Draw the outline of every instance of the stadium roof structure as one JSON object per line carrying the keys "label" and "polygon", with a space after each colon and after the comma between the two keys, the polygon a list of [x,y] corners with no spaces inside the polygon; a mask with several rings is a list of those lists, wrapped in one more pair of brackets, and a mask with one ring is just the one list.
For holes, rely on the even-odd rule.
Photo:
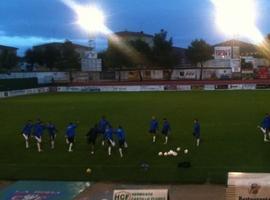
{"label": "stadium roof structure", "polygon": [[0,44],[0,49],[6,49],[17,50],[19,48],[9,46],[1,45]]}
{"label": "stadium roof structure", "polygon": [[115,32],[114,34],[118,36],[123,36],[121,37],[129,36],[144,37],[149,37],[153,38],[154,37],[153,35],[144,33],[143,31],[139,32],[124,31],[119,31],[121,32]]}

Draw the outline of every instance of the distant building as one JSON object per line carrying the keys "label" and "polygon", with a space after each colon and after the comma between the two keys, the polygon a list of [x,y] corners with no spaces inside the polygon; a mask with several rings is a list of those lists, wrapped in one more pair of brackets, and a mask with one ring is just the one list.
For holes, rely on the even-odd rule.
{"label": "distant building", "polygon": [[[97,57],[97,53],[92,51],[91,51],[89,47],[73,43],[74,48],[76,52],[80,55],[81,65],[81,70],[84,71],[101,71],[102,69],[102,64],[101,59],[98,59]],[[44,51],[47,47],[53,47],[61,52],[63,49],[63,47],[64,43],[56,42],[52,42],[54,43],[48,43],[40,45],[39,45],[32,47],[36,50]]]}
{"label": "distant building", "polygon": [[[58,42],[54,42],[50,43],[47,43],[39,45],[34,46],[33,48],[36,50],[45,51],[46,48],[49,47],[53,47],[58,50],[62,51],[64,43]],[[80,58],[83,58],[85,54],[85,52],[89,51],[89,47],[77,44],[72,43],[76,52],[80,55]]]}
{"label": "distant building", "polygon": [[230,40],[214,45],[213,46],[215,51],[214,52],[214,59],[209,61],[205,62],[204,66],[210,68],[230,68],[233,72],[240,73],[243,67],[246,66],[250,66],[250,68],[255,68],[255,69],[262,66],[269,66],[269,61],[266,59],[262,58],[258,58],[260,54],[260,53],[257,46],[253,44],[237,40]]}
{"label": "distant building", "polygon": [[0,54],[2,54],[2,52],[7,51],[10,53],[12,53],[16,55],[17,55],[17,52],[18,48],[8,46],[0,45]]}
{"label": "distant building", "polygon": [[145,42],[151,47],[153,47],[154,43],[153,40],[154,36],[149,34],[144,33],[143,31],[139,32],[121,31],[123,32],[117,32],[115,33],[111,36],[108,39],[109,46],[113,43],[113,39],[116,35],[122,42],[128,42],[132,41],[141,40]]}
{"label": "distant building", "polygon": [[[245,42],[238,40],[231,40],[223,42],[213,45],[213,47],[232,47],[239,48],[239,57],[240,56],[254,56],[259,55],[258,48],[258,46],[254,45],[255,44]],[[236,55],[233,57],[238,57],[238,55]],[[238,53],[238,52],[236,52],[234,53]]]}

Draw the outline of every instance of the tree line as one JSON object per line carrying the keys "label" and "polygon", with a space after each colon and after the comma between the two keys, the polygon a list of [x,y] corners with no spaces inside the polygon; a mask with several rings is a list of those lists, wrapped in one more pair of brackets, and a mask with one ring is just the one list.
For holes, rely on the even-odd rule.
{"label": "tree line", "polygon": [[46,66],[49,70],[56,69],[62,71],[75,69],[73,70],[80,70],[80,57],[79,53],[77,53],[73,44],[71,41],[66,40],[60,48],[51,45],[45,46],[45,47],[41,49],[37,48],[28,49],[25,53],[24,60],[28,63],[30,68],[33,69],[34,65],[37,64],[41,66]]}
{"label": "tree line", "polygon": [[[159,33],[154,34],[153,41],[153,45],[150,46],[147,42],[140,39],[129,41],[117,41],[111,42],[106,50],[97,54],[102,60],[103,69],[108,70],[134,69],[157,68],[172,68],[176,66],[179,59],[179,55],[177,55],[173,48],[173,39],[168,37],[168,32],[162,29]],[[51,70],[56,69],[61,71],[76,70],[80,70],[81,65],[80,62],[80,56],[76,51],[74,46],[71,41],[66,40],[60,49],[49,45],[44,49],[32,48],[26,51],[23,59],[28,65],[30,71],[36,65],[44,66]],[[214,51],[213,47],[204,40],[202,39],[196,39],[191,42],[186,51],[186,56],[191,63],[191,64],[195,65],[199,64],[202,70],[205,61],[212,59]],[[9,70],[15,67],[20,59],[14,54],[4,50],[0,55],[0,71]],[[269,59],[270,50],[265,47],[263,52],[258,49],[259,54],[263,57]],[[265,46],[270,47],[270,35],[267,35]]]}
{"label": "tree line", "polygon": [[[120,41],[110,44],[106,50],[98,54],[98,57],[102,59],[103,69],[108,70],[133,69],[154,68],[172,68],[178,64],[179,57],[173,49],[173,39],[168,37],[168,32],[162,29],[159,33],[154,34],[153,41],[153,45],[150,47],[148,43],[140,39],[131,41]],[[27,50],[21,60],[27,63],[27,70],[32,71],[35,65],[44,66],[50,70],[55,69],[62,71],[76,70],[80,70],[81,64],[80,65],[81,60],[80,56],[76,51],[74,46],[71,41],[66,40],[60,48],[56,48],[55,46],[51,45],[46,46],[42,49],[33,47],[33,48]],[[188,56],[192,62],[203,61],[211,58],[212,53],[211,46],[202,40],[194,40],[188,51]],[[19,58],[14,54],[4,51],[0,56],[0,71],[10,70],[19,63]],[[204,51],[204,55],[200,54]]]}
{"label": "tree line", "polygon": [[145,41],[140,39],[129,41],[125,41],[123,44],[122,41],[111,41],[107,50],[99,54],[100,58],[102,58],[103,62],[103,66],[107,69],[115,69],[146,68],[170,68],[176,65],[178,61],[177,54],[173,50],[173,42],[172,38],[168,38],[167,30],[166,32],[163,28],[160,32],[155,34],[153,38],[153,46],[149,47],[151,46]]}

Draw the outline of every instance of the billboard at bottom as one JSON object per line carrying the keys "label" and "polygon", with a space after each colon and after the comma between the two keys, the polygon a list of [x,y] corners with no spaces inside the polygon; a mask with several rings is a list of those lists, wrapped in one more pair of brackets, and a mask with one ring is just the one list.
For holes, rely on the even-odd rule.
{"label": "billboard at bottom", "polygon": [[227,191],[226,200],[270,200],[270,174],[262,173],[241,173],[233,172],[228,174],[228,186]]}
{"label": "billboard at bottom", "polygon": [[113,200],[138,200],[136,199],[145,200],[168,200],[168,189],[156,189],[150,190],[152,189],[149,189],[145,190],[114,190],[113,196]]}

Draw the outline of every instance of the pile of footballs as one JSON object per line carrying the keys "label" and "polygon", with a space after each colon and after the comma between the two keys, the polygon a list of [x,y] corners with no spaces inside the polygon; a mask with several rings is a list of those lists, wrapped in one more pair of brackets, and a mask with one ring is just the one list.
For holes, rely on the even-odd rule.
{"label": "pile of footballs", "polygon": [[[177,146],[176,151],[172,150],[170,150],[166,152],[160,152],[159,151],[158,156],[166,156],[164,157],[170,156],[174,156],[175,157],[179,155],[181,151],[181,149],[182,148],[178,147]],[[184,149],[184,154],[188,154],[189,150],[188,152],[188,149]]]}

